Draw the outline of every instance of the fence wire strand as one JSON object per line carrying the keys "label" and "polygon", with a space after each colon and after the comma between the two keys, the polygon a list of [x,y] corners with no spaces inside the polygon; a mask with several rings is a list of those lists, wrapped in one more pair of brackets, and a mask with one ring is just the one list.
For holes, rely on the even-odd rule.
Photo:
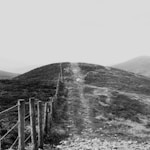
{"label": "fence wire strand", "polygon": [[31,134],[25,139],[25,143],[31,138]]}
{"label": "fence wire strand", "polygon": [[[0,138],[0,150],[1,150],[1,143],[4,138],[14,129],[18,126],[19,122],[18,122],[10,129],[8,129],[10,130],[6,132],[8,133],[6,133],[1,137]],[[54,97],[56,97],[56,99],[59,91],[59,88],[60,84],[62,73],[61,71],[61,74],[59,74],[57,82],[56,89]],[[0,115],[2,115],[7,112],[10,111],[18,106],[18,104],[15,105],[1,112],[0,111]],[[19,138],[18,136],[10,147],[9,150],[12,150],[13,148],[16,144],[19,139]],[[26,143],[31,137],[31,133],[25,140],[24,142]],[[30,114],[27,114],[24,119],[26,120],[27,119],[30,117]],[[26,102],[25,105],[28,105],[29,103],[30,102]],[[52,105],[50,105],[51,109],[52,111]],[[60,67],[62,67],[61,64]]]}
{"label": "fence wire strand", "polygon": [[25,118],[26,121],[30,116],[30,114],[28,114]]}
{"label": "fence wire strand", "polygon": [[19,138],[18,136],[16,139],[9,149],[9,150],[13,150],[12,149],[15,145],[17,142]]}
{"label": "fence wire strand", "polygon": [[6,134],[1,137],[0,141],[2,141],[14,128],[18,125],[18,121]]}
{"label": "fence wire strand", "polygon": [[0,111],[0,115],[1,115],[17,107],[19,105],[17,104],[13,106],[1,112]]}

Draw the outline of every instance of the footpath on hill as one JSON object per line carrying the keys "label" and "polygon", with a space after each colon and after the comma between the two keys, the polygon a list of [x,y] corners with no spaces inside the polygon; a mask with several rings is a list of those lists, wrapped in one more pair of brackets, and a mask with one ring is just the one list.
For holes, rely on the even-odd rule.
{"label": "footpath on hill", "polygon": [[84,78],[80,70],[80,68],[77,63],[72,63],[71,65],[72,79],[68,85],[69,91],[68,97],[69,107],[70,116],[71,124],[72,127],[70,128],[72,131],[72,133],[76,133],[80,134],[80,133],[85,131],[86,133],[91,127],[91,122],[89,116],[89,104],[88,99],[85,98],[84,93]]}
{"label": "footpath on hill", "polygon": [[[68,139],[66,139],[63,141],[61,141],[61,144],[57,146],[56,150],[117,150],[115,149],[122,150],[150,150],[150,144],[146,142],[140,142],[129,140],[123,140],[114,135],[112,135],[112,137],[105,136],[107,135],[97,133],[94,127],[95,122],[94,118],[92,121],[91,112],[91,105],[90,100],[92,100],[86,96],[84,90],[87,85],[84,84],[84,77],[80,68],[78,64],[76,63],[71,63],[69,68],[68,71],[70,71],[71,76],[69,81],[67,81],[66,85],[68,89],[68,117],[69,115],[68,127],[70,135]],[[103,133],[103,131],[100,132]]]}

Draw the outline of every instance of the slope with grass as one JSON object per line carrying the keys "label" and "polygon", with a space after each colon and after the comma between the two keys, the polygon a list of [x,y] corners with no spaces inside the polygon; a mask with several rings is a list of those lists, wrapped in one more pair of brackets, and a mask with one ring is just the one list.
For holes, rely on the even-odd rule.
{"label": "slope with grass", "polygon": [[[10,107],[16,104],[19,98],[20,99],[25,99],[28,103],[28,101],[30,97],[34,97],[42,101],[48,101],[50,97],[54,96],[56,88],[56,85],[60,71],[60,63],[56,63],[58,64],[52,64],[38,68],[29,72],[14,78],[11,80],[0,80],[0,111],[1,111]],[[13,126],[17,119],[17,111],[12,111],[14,112],[9,113],[3,117],[1,115],[0,130],[0,136],[4,135],[9,129]],[[10,138],[2,143],[2,147],[5,148],[9,147],[13,140],[16,138],[17,134],[17,129],[8,137]],[[69,63],[64,63],[62,66],[65,68],[68,64]]]}
{"label": "slope with grass", "polygon": [[68,126],[70,133],[70,137],[60,145],[58,147],[61,149],[84,149],[88,148],[119,149],[147,149],[150,147],[146,144],[150,139],[150,129],[149,125],[150,121],[150,96],[149,94],[150,80],[142,76],[138,76],[132,73],[102,66],[90,64],[80,63],[72,63],[67,71],[71,72],[72,80],[66,80],[66,86],[69,90],[68,97],[68,116],[69,114]]}
{"label": "slope with grass", "polygon": [[[10,105],[12,105],[17,102],[18,99],[22,98],[27,99],[30,97],[35,97],[44,101],[45,101],[50,97],[54,95],[56,87],[56,85],[60,71],[60,63],[54,63],[56,64],[52,64],[38,68],[37,68],[26,73],[16,77],[11,80],[0,80],[0,110],[1,112],[1,107],[4,108],[10,107]],[[64,69],[68,64],[69,63],[63,63],[62,67],[63,65]]]}
{"label": "slope with grass", "polygon": [[[150,79],[143,76],[113,68],[90,64],[82,63],[62,63],[65,85],[68,90],[67,100],[65,97],[61,97],[58,102],[59,104],[56,111],[56,116],[53,121],[54,121],[53,132],[56,132],[54,140],[58,142],[61,136],[65,134],[69,137],[67,146],[72,146],[71,144],[77,140],[79,145],[83,142],[92,144],[96,137],[101,144],[100,140],[107,140],[106,143],[109,142],[125,141],[125,143],[129,141],[138,143],[142,142],[146,142],[150,140]],[[33,96],[40,99],[40,100],[47,101],[49,97],[53,96],[55,92],[57,79],[60,72],[60,64],[58,63],[41,67],[26,73],[11,80],[4,80],[0,81],[0,102],[1,110],[17,102],[17,99],[22,98],[28,99],[28,98]]]}

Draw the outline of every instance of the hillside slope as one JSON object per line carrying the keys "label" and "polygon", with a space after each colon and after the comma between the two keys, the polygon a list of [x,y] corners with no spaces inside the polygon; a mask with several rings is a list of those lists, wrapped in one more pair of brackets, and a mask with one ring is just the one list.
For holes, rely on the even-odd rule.
{"label": "hillside slope", "polygon": [[[67,82],[66,86],[70,89],[69,92],[72,103],[70,102],[73,106],[70,107],[76,109],[81,108],[82,113],[78,110],[75,110],[75,112],[79,112],[80,114],[85,114],[85,116],[79,117],[89,120],[85,118],[90,118],[89,121],[93,124],[96,117],[103,115],[105,119],[118,117],[124,119],[128,119],[136,122],[140,122],[141,118],[138,116],[139,114],[144,115],[149,114],[150,112],[148,109],[150,104],[149,97],[150,80],[147,79],[142,76],[135,76],[134,74],[119,70],[112,68],[106,68],[102,66],[95,65],[89,64],[80,63],[78,64],[71,64],[70,71],[72,71],[72,81]],[[73,114],[73,116],[77,117],[77,115]],[[73,103],[78,100],[79,102]],[[80,123],[83,121],[79,121]]]}
{"label": "hillside slope", "polygon": [[[112,68],[105,67],[97,65],[81,63],[71,63],[69,68],[65,70],[70,73],[71,73],[68,80],[66,80],[66,86],[68,89],[68,117],[65,122],[68,121],[68,125],[69,131],[71,135],[68,140],[63,143],[63,145],[57,146],[62,149],[80,149],[93,148],[93,145],[98,148],[109,149],[135,149],[137,148],[142,150],[150,148],[146,143],[150,138],[149,134],[150,132],[149,124],[150,112],[150,99],[149,92],[150,80],[142,76],[138,76],[132,73],[127,72]],[[144,142],[140,145],[139,142]]]}
{"label": "hillside slope", "polygon": [[149,77],[150,77],[150,56],[141,56],[123,63],[115,65],[112,67],[116,68],[132,72],[142,75]]}
{"label": "hillside slope", "polygon": [[[50,97],[54,96],[56,88],[56,82],[57,82],[60,71],[60,63],[56,63],[58,64],[52,64],[38,68],[27,73],[19,76],[10,80],[0,80],[0,112],[16,104],[19,99],[24,99],[27,103],[29,100],[29,98],[34,97],[40,100],[45,102],[49,101]],[[0,123],[0,134],[1,138],[16,122],[18,117],[17,111],[13,109],[13,111],[8,112],[7,117],[0,116],[2,117]],[[17,128],[9,137],[8,135],[8,140],[2,142],[2,149],[8,149],[11,145],[13,141],[11,140],[17,138]],[[64,63],[62,66],[65,68],[68,64]]]}
{"label": "hillside slope", "polygon": [[[13,104],[17,102],[18,99],[23,99],[23,98],[27,100],[30,97],[35,97],[46,101],[48,98],[54,94],[56,86],[56,82],[57,82],[60,71],[60,63],[55,63],[57,64],[52,64],[38,68],[37,68],[26,73],[18,76],[14,78],[11,80],[0,80],[0,111],[4,108],[6,108]],[[68,65],[68,63],[64,63],[63,65],[64,67]]]}
{"label": "hillside slope", "polygon": [[19,74],[7,72],[5,71],[1,71],[0,69],[0,80],[9,79],[11,79],[19,75]]}
{"label": "hillside slope", "polygon": [[[121,70],[103,66],[83,63],[61,63],[65,86],[68,90],[67,99],[63,96],[57,103],[61,103],[61,107],[57,107],[57,112],[60,113],[65,114],[64,117],[54,119],[55,124],[53,124],[52,132],[56,135],[55,138],[61,137],[63,133],[68,135],[70,140],[74,143],[74,139],[81,139],[81,143],[86,139],[90,139],[91,143],[97,138],[101,140],[113,141],[117,142],[122,141],[133,141],[138,143],[142,142],[144,143],[150,140],[150,79],[143,76]],[[17,99],[23,98],[27,100],[30,97],[35,97],[43,101],[47,101],[55,92],[57,79],[60,72],[60,62],[55,64],[52,64],[38,68],[17,77],[10,81],[0,81],[0,108],[1,110],[17,102]]]}

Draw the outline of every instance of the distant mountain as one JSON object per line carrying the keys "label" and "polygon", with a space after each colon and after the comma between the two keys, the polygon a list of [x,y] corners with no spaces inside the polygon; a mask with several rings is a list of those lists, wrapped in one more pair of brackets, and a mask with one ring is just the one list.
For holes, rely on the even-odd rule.
{"label": "distant mountain", "polygon": [[140,56],[142,57],[138,57],[123,63],[112,66],[112,67],[127,71],[142,75],[149,77],[150,77],[150,56]]}
{"label": "distant mountain", "polygon": [[0,69],[0,80],[5,79],[11,79],[19,75],[19,74],[7,72],[5,71],[1,71]]}

